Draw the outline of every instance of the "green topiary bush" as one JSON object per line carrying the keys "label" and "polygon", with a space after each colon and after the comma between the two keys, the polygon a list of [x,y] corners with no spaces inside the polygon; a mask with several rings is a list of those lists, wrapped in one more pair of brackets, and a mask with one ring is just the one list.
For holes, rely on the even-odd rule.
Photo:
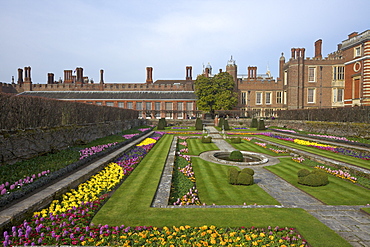
{"label": "green topiary bush", "polygon": [[229,156],[229,159],[233,161],[243,161],[243,155],[240,151],[236,150],[235,150],[231,152]]}
{"label": "green topiary bush", "polygon": [[160,118],[162,119],[159,119],[158,126],[157,125],[157,130],[164,130],[167,125],[166,120],[164,118]]}
{"label": "green topiary bush", "polygon": [[258,127],[258,123],[256,118],[252,118],[251,124],[250,127],[253,128],[257,128]]}
{"label": "green topiary bush", "polygon": [[237,169],[234,167],[230,167],[228,171],[228,180],[230,184],[237,184],[238,177],[239,173],[238,169]]}
{"label": "green topiary bush", "polygon": [[245,168],[241,170],[241,173],[246,173],[252,176],[254,175],[254,170],[250,168]]}
{"label": "green topiary bush", "polygon": [[251,174],[240,172],[238,176],[237,183],[237,184],[242,185],[252,185],[254,182],[253,176],[249,175]]}
{"label": "green topiary bush", "polygon": [[230,139],[231,143],[241,143],[241,138],[239,137],[235,138],[232,138]]}
{"label": "green topiary bush", "polygon": [[[298,172],[298,183],[304,185],[316,187],[321,186],[327,185],[329,183],[328,176],[327,174],[321,171],[317,170],[315,170],[311,172],[310,171],[308,175],[306,169],[302,169],[299,171]],[[305,173],[306,175],[304,176]]]}
{"label": "green topiary bush", "polygon": [[310,174],[310,171],[306,169],[300,169],[297,174],[299,178],[300,177],[304,177]]}
{"label": "green topiary bush", "polygon": [[228,125],[228,120],[224,120],[224,130],[230,130],[229,123]]}
{"label": "green topiary bush", "polygon": [[218,127],[222,128],[223,124],[224,126],[224,120],[226,119],[222,118],[219,118]]}
{"label": "green topiary bush", "polygon": [[201,140],[202,143],[211,143],[212,141],[212,137],[208,136],[209,137],[205,137],[203,136]]}
{"label": "green topiary bush", "polygon": [[199,118],[197,118],[195,124],[195,129],[198,130],[203,130],[203,124],[201,119]]}
{"label": "green topiary bush", "polygon": [[264,121],[265,120],[261,119],[258,121],[257,130],[265,130],[266,128],[264,122]]}

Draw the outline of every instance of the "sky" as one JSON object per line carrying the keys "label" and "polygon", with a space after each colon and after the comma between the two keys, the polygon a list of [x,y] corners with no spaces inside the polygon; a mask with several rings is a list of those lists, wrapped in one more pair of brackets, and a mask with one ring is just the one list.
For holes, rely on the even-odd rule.
{"label": "sky", "polygon": [[64,76],[63,70],[73,70],[77,67],[83,67],[84,75],[98,83],[100,76],[100,70],[104,69],[104,82],[146,82],[146,67],[153,67],[153,79],[184,79],[186,66],[193,66],[193,79],[202,72],[204,66],[210,63],[214,73],[225,68],[231,55],[236,62],[239,74],[247,74],[247,66],[258,66],[258,74],[266,73],[268,68],[274,78],[278,77],[278,64],[282,51],[287,61],[290,57],[292,48],[306,48],[306,57],[314,57],[314,42],[319,39],[323,40],[322,51],[323,57],[337,50],[337,45],[347,38],[349,34],[355,31],[359,33],[370,29],[370,0],[312,0],[308,1],[290,0],[145,0],[0,0],[0,82],[11,82],[12,75],[17,82],[18,68],[31,67],[31,78],[33,83],[46,83],[48,73],[54,73],[56,81]]}

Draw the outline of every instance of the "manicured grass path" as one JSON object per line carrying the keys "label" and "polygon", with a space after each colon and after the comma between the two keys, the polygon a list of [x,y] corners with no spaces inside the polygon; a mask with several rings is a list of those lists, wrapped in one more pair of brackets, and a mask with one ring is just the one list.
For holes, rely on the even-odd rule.
{"label": "manicured grass path", "polygon": [[304,191],[325,203],[329,205],[364,205],[370,202],[370,190],[359,186],[353,183],[331,175],[328,175],[329,180],[329,184],[325,186],[315,187],[306,186],[298,184],[297,179],[297,171],[303,168],[310,170],[314,169],[307,166],[294,161],[289,158],[280,158],[281,163],[273,166],[267,166],[264,168],[276,174],[290,183],[296,187]]}
{"label": "manicured grass path", "polygon": [[329,242],[331,246],[351,246],[337,234],[308,213],[302,209],[274,208],[240,208],[236,209],[222,208],[151,208],[150,206],[157,188],[170,145],[173,137],[169,135],[165,135],[155,146],[150,153],[146,156],[135,170],[117,190],[93,219],[93,224],[108,224],[112,226],[118,226],[123,224],[127,226],[175,226],[188,225],[192,226],[213,225],[220,227],[237,227],[246,226],[265,227],[269,226],[292,227],[296,228],[312,246],[323,246],[327,247]]}
{"label": "manicured grass path", "polygon": [[290,155],[287,153],[280,153],[278,154],[273,152],[267,148],[262,148],[264,147],[259,146],[253,142],[244,140],[243,139],[241,143],[231,143],[231,141],[229,140],[227,140],[232,146],[238,150],[253,152],[262,153],[272,156],[283,156]]}
{"label": "manicured grass path", "polygon": [[330,151],[322,150],[317,148],[306,146],[300,145],[289,141],[279,140],[280,139],[264,136],[259,136],[261,135],[257,136],[262,139],[268,140],[276,143],[291,147],[318,155],[332,159],[361,167],[368,169],[370,169],[370,162],[367,160],[362,159],[349,156],[345,155],[338,154]]}
{"label": "manicured grass path", "polygon": [[190,138],[185,141],[189,144],[188,145],[189,152],[186,154],[190,155],[194,155],[198,156],[201,153],[207,151],[217,150],[219,149],[215,143],[203,143],[202,144],[201,139],[190,139]]}
{"label": "manicured grass path", "polygon": [[196,175],[196,181],[199,197],[202,203],[206,203],[207,205],[211,205],[214,203],[217,205],[243,205],[244,202],[248,205],[252,204],[265,205],[280,205],[280,203],[273,198],[256,184],[250,186],[232,185],[228,183],[227,174],[230,166],[208,162],[200,158],[192,158],[193,170]]}

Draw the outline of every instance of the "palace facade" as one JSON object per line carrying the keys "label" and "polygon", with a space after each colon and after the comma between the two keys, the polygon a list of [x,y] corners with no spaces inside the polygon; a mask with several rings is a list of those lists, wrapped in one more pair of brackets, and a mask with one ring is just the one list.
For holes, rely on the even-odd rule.
{"label": "palace facade", "polygon": [[[244,74],[238,73],[238,67],[232,57],[227,63],[225,71],[232,75],[235,81],[235,90],[238,95],[238,104],[231,113],[240,117],[247,116],[267,117],[276,116],[278,110],[292,109],[350,107],[364,105],[370,105],[370,29],[361,33],[354,32],[348,35],[347,39],[339,43],[335,51],[324,57],[322,53],[322,39],[317,40],[314,44],[314,56],[306,57],[305,48],[291,48],[290,58],[286,59],[283,53],[279,59],[279,75],[275,79],[268,70],[265,74],[258,74],[256,66],[249,66]],[[126,108],[139,110],[141,118],[167,118],[182,119],[200,116],[201,112],[197,110],[191,66],[186,66],[184,80],[153,80],[153,67],[146,67],[146,80],[142,83],[104,83],[104,71],[100,70],[100,83],[95,83],[83,74],[83,67],[76,68],[75,73],[71,70],[64,70],[64,80],[54,81],[54,73],[47,73],[47,84],[33,84],[31,78],[31,67],[19,68],[17,83],[0,83],[0,92],[43,97],[64,100],[68,100],[92,104]],[[211,65],[209,63],[203,70],[203,74],[210,77],[214,76]]]}

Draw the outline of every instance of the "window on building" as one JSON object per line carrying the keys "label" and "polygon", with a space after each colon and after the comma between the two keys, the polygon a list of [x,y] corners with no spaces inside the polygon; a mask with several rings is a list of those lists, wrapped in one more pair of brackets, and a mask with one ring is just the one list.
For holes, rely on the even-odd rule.
{"label": "window on building", "polygon": [[309,67],[308,70],[308,81],[311,82],[315,82],[316,80],[316,68],[314,67]]}
{"label": "window on building", "polygon": [[359,46],[357,47],[355,47],[354,50],[354,56],[357,57],[361,56],[361,47]]}
{"label": "window on building", "polygon": [[271,92],[266,92],[265,95],[265,103],[267,104],[271,104]]}
{"label": "window on building", "polygon": [[152,110],[152,104],[153,103],[149,102],[144,103],[146,104],[146,110]]}
{"label": "window on building", "polygon": [[258,105],[262,104],[262,92],[256,92],[256,104]]}
{"label": "window on building", "polygon": [[118,107],[123,108],[124,107],[124,103],[122,102],[118,102]]}
{"label": "window on building", "polygon": [[88,101],[85,103],[92,104],[94,102]]}
{"label": "window on building", "polygon": [[188,111],[192,111],[193,109],[193,102],[186,102],[186,110]]}
{"label": "window on building", "polygon": [[136,110],[142,110],[143,109],[142,106],[142,102],[136,102]]}
{"label": "window on building", "polygon": [[127,102],[127,109],[133,109],[133,102]]}
{"label": "window on building", "polygon": [[344,80],[344,66],[333,66],[333,79],[334,81],[339,80]]}
{"label": "window on building", "polygon": [[310,103],[315,103],[315,89],[313,88],[309,88],[308,91],[308,98],[307,102]]}
{"label": "window on building", "polygon": [[276,102],[277,104],[281,104],[282,102],[282,93],[283,92],[280,91],[276,92]]}
{"label": "window on building", "polygon": [[333,91],[333,96],[334,96],[333,100],[335,103],[339,102],[343,102],[343,97],[344,89],[342,88],[334,88]]}
{"label": "window on building", "polygon": [[246,105],[246,92],[241,92],[241,103],[242,105]]}
{"label": "window on building", "polygon": [[284,91],[283,96],[283,100],[284,104],[287,104],[287,91]]}
{"label": "window on building", "polygon": [[284,71],[284,85],[285,85],[289,84],[287,83],[288,81],[288,72],[286,71]]}
{"label": "window on building", "polygon": [[155,102],[155,116],[156,118],[160,118],[161,103],[162,102]]}
{"label": "window on building", "polygon": [[165,109],[168,110],[173,110],[173,106],[172,102],[166,102],[165,105]]}
{"label": "window on building", "polygon": [[110,106],[113,107],[114,105],[114,103],[112,102],[106,102],[106,106]]}
{"label": "window on building", "polygon": [[97,102],[94,104],[98,105],[102,105],[102,102]]}
{"label": "window on building", "polygon": [[183,109],[183,102],[177,102],[177,109],[178,111],[182,111]]}

